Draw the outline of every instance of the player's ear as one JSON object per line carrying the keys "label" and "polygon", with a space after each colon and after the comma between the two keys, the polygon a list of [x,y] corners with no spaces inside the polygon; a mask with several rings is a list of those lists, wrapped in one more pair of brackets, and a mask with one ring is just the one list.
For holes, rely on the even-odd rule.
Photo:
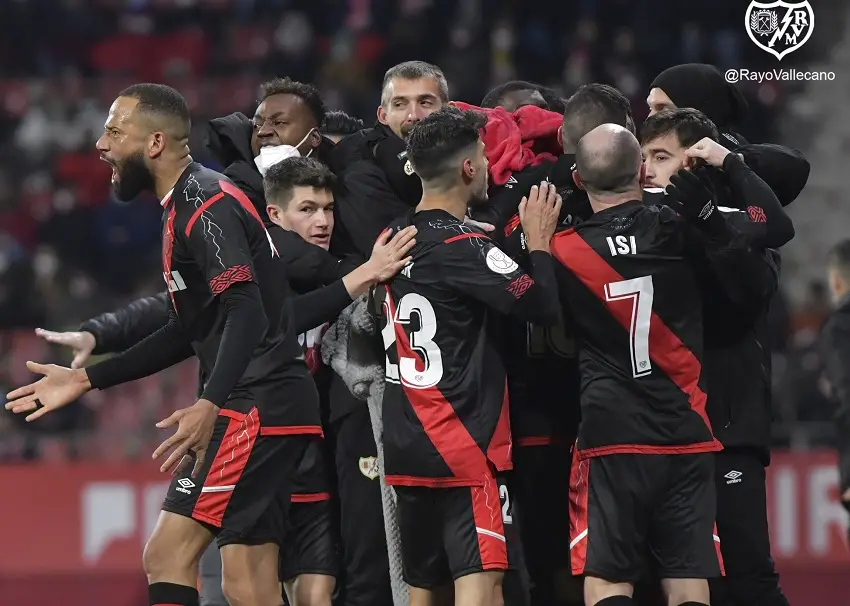
{"label": "player's ear", "polygon": [[463,177],[465,182],[472,182],[476,175],[476,168],[471,158],[466,158],[463,162],[462,167],[462,171]]}
{"label": "player's ear", "polygon": [[572,175],[573,180],[575,184],[581,191],[586,189],[580,175],[577,170],[573,170]]}
{"label": "player's ear", "polygon": [[163,153],[165,146],[165,134],[159,131],[155,131],[148,136],[146,143],[146,155],[152,159],[156,158]]}
{"label": "player's ear", "polygon": [[311,131],[309,141],[310,139],[310,147],[313,149],[318,149],[321,144],[322,136],[318,128]]}
{"label": "player's ear", "polygon": [[271,222],[280,225],[280,209],[277,205],[269,204],[266,208],[267,213]]}
{"label": "player's ear", "polygon": [[388,125],[387,118],[387,114],[386,110],[383,105],[379,105],[376,112],[377,118],[380,123],[384,125]]}

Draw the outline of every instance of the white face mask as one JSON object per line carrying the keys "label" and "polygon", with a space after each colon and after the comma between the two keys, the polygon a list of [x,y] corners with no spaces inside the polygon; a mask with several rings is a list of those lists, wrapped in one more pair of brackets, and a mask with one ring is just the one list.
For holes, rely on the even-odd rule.
{"label": "white face mask", "polygon": [[[295,146],[286,144],[277,146],[267,146],[260,149],[260,154],[254,158],[254,162],[262,176],[265,176],[269,168],[287,158],[300,156],[301,154],[298,149],[311,135],[315,129],[311,129],[299,143]],[[305,157],[309,157],[312,153],[312,147]]]}

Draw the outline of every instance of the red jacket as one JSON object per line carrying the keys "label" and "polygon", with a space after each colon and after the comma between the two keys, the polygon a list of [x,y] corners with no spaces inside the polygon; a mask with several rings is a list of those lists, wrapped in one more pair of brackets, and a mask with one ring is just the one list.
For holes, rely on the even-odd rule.
{"label": "red jacket", "polygon": [[489,171],[491,182],[496,185],[505,185],[512,173],[528,167],[555,160],[557,156],[562,154],[561,129],[563,118],[561,114],[533,106],[524,106],[511,113],[502,108],[482,108],[456,101],[451,104],[463,110],[472,110],[483,112],[487,117],[487,123],[481,135],[485,145],[485,153],[489,162]]}

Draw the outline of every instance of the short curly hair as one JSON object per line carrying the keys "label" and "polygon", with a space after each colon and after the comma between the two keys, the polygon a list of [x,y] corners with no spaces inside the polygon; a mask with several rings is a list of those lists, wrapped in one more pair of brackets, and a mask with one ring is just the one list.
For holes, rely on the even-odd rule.
{"label": "short curly hair", "polygon": [[264,83],[260,86],[260,96],[258,104],[275,95],[286,94],[297,96],[302,99],[309,109],[314,118],[317,127],[323,123],[327,110],[318,88],[312,85],[292,80],[288,78],[276,78],[272,80]]}
{"label": "short curly hair", "polygon": [[423,181],[431,181],[444,175],[450,164],[459,153],[477,144],[480,139],[480,129],[486,125],[486,117],[482,113],[469,110],[463,111],[453,106],[450,106],[431,114],[413,127],[407,139],[408,157],[415,171]]}

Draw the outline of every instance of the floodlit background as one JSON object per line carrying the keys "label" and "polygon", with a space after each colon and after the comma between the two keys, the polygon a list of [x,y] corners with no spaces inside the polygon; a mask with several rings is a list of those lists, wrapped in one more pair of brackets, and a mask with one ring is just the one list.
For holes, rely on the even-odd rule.
{"label": "floodlit background", "polygon": [[[683,62],[711,62],[722,68],[824,70],[837,74],[833,82],[741,82],[752,107],[740,130],[750,141],[782,143],[802,149],[813,166],[808,187],[791,208],[798,236],[784,251],[783,293],[775,300],[770,347],[774,354],[776,456],[771,471],[769,498],[776,554],[790,596],[805,604],[842,602],[850,588],[842,575],[850,566],[844,539],[845,514],[836,501],[831,403],[824,396],[815,341],[829,306],[823,280],[825,250],[849,231],[850,215],[845,184],[850,128],[846,101],[850,92],[850,5],[839,2],[813,2],[817,25],[808,43],[780,62],[751,43],[744,28],[745,1],[690,2],[661,0],[247,0],[0,0],[0,388],[27,383],[26,359],[70,363],[68,352],[46,346],[33,335],[34,326],[71,331],[84,319],[160,289],[159,206],[150,198],[123,205],[109,196],[109,169],[93,151],[110,103],[121,88],[139,81],[160,81],[178,88],[189,101],[198,133],[210,118],[237,111],[253,114],[258,83],[279,75],[318,84],[329,108],[345,110],[372,123],[384,70],[393,64],[414,58],[436,63],[445,71],[453,98],[476,103],[492,85],[514,78],[552,86],[567,96],[581,84],[596,81],[614,84],[631,99],[636,119],[644,119],[649,82],[661,69]],[[152,424],[172,410],[193,402],[197,377],[191,362],[149,379],[90,396],[31,427],[5,413],[0,414],[0,520],[0,605],[146,605],[139,550],[158,512],[165,479],[150,465],[149,454],[160,438]],[[194,157],[213,166],[195,134]]]}

